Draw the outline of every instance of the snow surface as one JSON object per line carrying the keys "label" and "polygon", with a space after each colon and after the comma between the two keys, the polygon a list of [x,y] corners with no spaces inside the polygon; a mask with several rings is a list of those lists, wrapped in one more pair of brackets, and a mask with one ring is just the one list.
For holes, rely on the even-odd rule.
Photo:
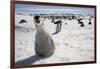
{"label": "snow surface", "polygon": [[[50,22],[52,21],[48,19],[47,18],[44,22],[45,27],[48,33],[50,34],[54,42],[56,49],[53,55],[47,58],[42,58],[35,55],[34,47],[35,35],[36,30],[35,26],[33,22],[33,17],[31,16],[15,15],[15,61],[17,65],[20,64],[20,65],[27,64],[43,64],[56,63],[60,63],[77,62],[90,61],[94,61],[94,24],[93,26],[94,22],[94,19],[92,19],[92,25],[88,25],[88,19],[84,19],[83,22],[85,23],[85,27],[80,27],[80,26],[77,21],[78,20],[62,20],[63,22],[61,31],[57,34],[55,35],[51,35],[51,34],[55,32],[56,26],[56,25]],[[19,23],[21,19],[25,19],[28,23],[19,24]],[[67,25],[65,24],[66,22],[67,24]]]}

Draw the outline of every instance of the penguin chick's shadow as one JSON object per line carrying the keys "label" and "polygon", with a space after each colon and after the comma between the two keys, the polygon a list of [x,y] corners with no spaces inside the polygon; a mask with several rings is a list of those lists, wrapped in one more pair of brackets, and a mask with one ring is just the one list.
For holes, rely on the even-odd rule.
{"label": "penguin chick's shadow", "polygon": [[16,66],[21,65],[28,65],[36,62],[37,61],[42,60],[40,59],[45,59],[45,57],[40,57],[36,55],[32,56],[30,56],[30,57],[16,62]]}
{"label": "penguin chick's shadow", "polygon": [[52,35],[54,35],[58,33],[59,32],[56,32],[52,33]]}

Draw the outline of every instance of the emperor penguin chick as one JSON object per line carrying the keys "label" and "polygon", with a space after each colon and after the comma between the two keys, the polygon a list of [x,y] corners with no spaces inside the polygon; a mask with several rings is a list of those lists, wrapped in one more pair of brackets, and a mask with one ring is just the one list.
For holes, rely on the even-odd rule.
{"label": "emperor penguin chick", "polygon": [[55,48],[54,43],[50,35],[48,35],[50,34],[46,32],[44,26],[43,27],[43,23],[44,22],[40,21],[40,16],[34,16],[34,22],[36,27],[36,31],[37,31],[35,35],[35,51],[36,55],[40,56],[41,57],[47,57],[51,56],[54,52]]}

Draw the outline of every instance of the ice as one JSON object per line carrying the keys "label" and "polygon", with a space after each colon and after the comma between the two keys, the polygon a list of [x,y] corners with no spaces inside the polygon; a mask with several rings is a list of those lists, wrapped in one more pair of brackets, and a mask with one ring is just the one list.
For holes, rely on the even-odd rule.
{"label": "ice", "polygon": [[[54,42],[56,49],[53,55],[47,58],[42,58],[35,55],[34,46],[35,37],[36,29],[33,21],[33,17],[31,16],[15,15],[15,60],[16,64],[41,64],[58,63],[62,63],[75,62],[92,61],[94,60],[94,28],[93,23],[94,25],[94,19],[92,19],[92,25],[88,25],[88,20],[86,19],[83,20],[84,24],[85,22],[85,27],[80,27],[80,26],[75,18],[75,20],[61,20],[63,21],[62,25],[62,29],[61,30],[58,34],[52,35],[53,32],[54,34],[56,27],[56,25],[52,23],[50,19],[46,19],[44,22],[44,25],[46,29],[45,29],[51,36]],[[22,20],[20,19],[25,19],[28,23],[19,24],[19,22]],[[67,24],[67,25],[65,24],[66,22]]]}

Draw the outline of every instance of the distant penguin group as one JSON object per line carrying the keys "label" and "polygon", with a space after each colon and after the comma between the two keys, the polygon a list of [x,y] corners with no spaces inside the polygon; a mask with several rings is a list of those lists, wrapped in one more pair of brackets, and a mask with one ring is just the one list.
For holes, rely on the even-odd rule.
{"label": "distant penguin group", "polygon": [[[80,27],[84,27],[86,25],[81,21],[84,19],[81,18],[76,20],[78,21],[78,24],[80,24]],[[90,18],[89,17],[89,21],[88,25],[91,25],[92,23]]]}
{"label": "distant penguin group", "polygon": [[43,24],[43,21],[40,20],[40,16],[36,15],[35,17],[34,15],[34,22],[36,29],[37,33],[36,31],[35,38],[35,51],[36,55],[40,56],[41,57],[48,57],[52,55],[54,53],[55,49],[54,43],[53,40],[47,31],[46,32]]}

